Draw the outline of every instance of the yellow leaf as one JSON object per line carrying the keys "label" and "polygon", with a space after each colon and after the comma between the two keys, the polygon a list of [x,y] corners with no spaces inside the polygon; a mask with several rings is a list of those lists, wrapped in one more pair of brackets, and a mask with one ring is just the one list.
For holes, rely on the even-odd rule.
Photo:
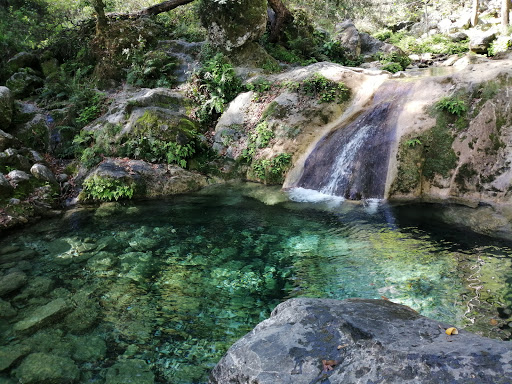
{"label": "yellow leaf", "polygon": [[447,331],[445,331],[447,335],[454,335],[458,334],[458,330],[456,328],[452,327],[449,328],[445,330]]}

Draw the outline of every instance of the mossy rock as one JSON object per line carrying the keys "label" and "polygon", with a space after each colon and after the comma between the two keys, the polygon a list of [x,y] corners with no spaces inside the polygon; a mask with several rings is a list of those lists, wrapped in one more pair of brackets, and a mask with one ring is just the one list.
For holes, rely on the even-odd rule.
{"label": "mossy rock", "polygon": [[44,84],[44,80],[37,75],[35,71],[29,68],[25,68],[20,71],[14,74],[6,81],[6,85],[13,93],[14,97],[19,98],[24,98],[29,96],[33,94],[37,89],[41,88]]}
{"label": "mossy rock", "polygon": [[230,1],[222,3],[217,1],[209,0],[201,0],[199,8],[199,12],[202,24],[207,29],[210,42],[214,45],[228,52],[245,44],[252,41],[256,41],[265,34],[267,19],[267,0],[244,0]]}
{"label": "mossy rock", "polygon": [[70,358],[40,353],[33,353],[23,360],[20,366],[17,370],[16,375],[21,382],[28,384],[36,384],[43,383],[47,384],[68,383],[73,383],[78,381],[81,372]]}
{"label": "mossy rock", "polygon": [[181,145],[185,145],[192,141],[198,130],[198,124],[185,116],[180,114],[171,114],[166,110],[154,108],[147,108],[131,115],[136,119],[131,130],[130,136],[149,136],[164,141],[176,142]]}

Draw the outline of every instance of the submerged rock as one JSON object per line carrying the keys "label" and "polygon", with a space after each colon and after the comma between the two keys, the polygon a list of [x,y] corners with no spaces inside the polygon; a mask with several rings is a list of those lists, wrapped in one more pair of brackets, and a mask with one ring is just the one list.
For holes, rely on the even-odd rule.
{"label": "submerged rock", "polygon": [[6,347],[0,347],[0,372],[5,370],[11,367],[30,352],[29,348],[19,345],[14,346],[10,345]]}
{"label": "submerged rock", "polygon": [[23,333],[28,333],[33,332],[50,324],[60,318],[70,310],[70,306],[66,300],[62,298],[58,298],[43,306],[37,308],[26,318],[15,324],[13,328],[16,332]]}
{"label": "submerged rock", "polygon": [[27,276],[22,272],[15,271],[0,278],[0,297],[5,296],[19,289],[24,286],[27,282]]}
{"label": "submerged rock", "polygon": [[279,305],[272,313],[270,318],[257,325],[255,329],[233,345],[214,369],[210,377],[210,384],[235,383],[290,383],[299,384],[326,383],[423,383],[510,383],[512,379],[512,343],[484,338],[464,331],[448,336],[444,331],[450,326],[424,317],[408,307],[383,300],[353,299],[341,301],[336,300],[299,298],[289,300]]}
{"label": "submerged rock", "polygon": [[74,383],[79,379],[80,373],[79,369],[77,368],[72,359],[43,353],[33,353],[28,356],[21,364],[16,372],[16,376],[21,382],[26,384],[55,383]]}
{"label": "submerged rock", "polygon": [[134,359],[129,360],[120,361],[108,369],[106,376],[106,380],[105,384],[127,384],[131,383],[136,384],[154,384],[154,375],[144,360]]}

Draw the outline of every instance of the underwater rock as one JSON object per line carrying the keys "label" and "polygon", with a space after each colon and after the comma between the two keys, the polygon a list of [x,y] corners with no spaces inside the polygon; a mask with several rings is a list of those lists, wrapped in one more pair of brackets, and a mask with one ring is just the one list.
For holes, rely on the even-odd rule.
{"label": "underwater rock", "polygon": [[26,274],[22,272],[17,271],[8,274],[4,276],[0,277],[0,297],[3,297],[19,289],[24,286],[27,282],[27,278]]}
{"label": "underwater rock", "polygon": [[444,330],[451,326],[421,316],[411,308],[384,300],[357,299],[339,300],[299,298],[286,301],[275,308],[270,317],[233,345],[211,373],[210,384],[237,383],[284,383],[305,384],[329,382],[346,384],[368,382],[439,384],[444,383],[467,383],[471,382],[503,384],[512,382],[512,343],[485,338],[462,330],[456,335],[448,336]]}
{"label": "underwater rock", "polygon": [[69,314],[65,317],[64,322],[65,328],[71,332],[75,334],[83,334],[91,328],[96,324],[99,318],[100,314],[98,305],[96,303],[88,302],[82,302]]}
{"label": "underwater rock", "polygon": [[154,384],[154,375],[144,360],[134,359],[122,361],[115,364],[107,370],[106,379],[105,384],[126,384],[130,383],[137,384]]}
{"label": "underwater rock", "polygon": [[79,379],[80,373],[73,360],[67,357],[63,357],[41,353],[33,353],[23,360],[23,361],[16,371],[16,376],[23,384],[35,384],[46,383],[50,384],[55,383],[74,383]]}
{"label": "underwater rock", "polygon": [[15,324],[13,328],[16,332],[23,333],[31,333],[52,323],[63,316],[70,310],[70,306],[66,300],[62,298],[58,298],[43,306],[37,308],[26,318]]}
{"label": "underwater rock", "polygon": [[3,264],[19,261],[25,260],[29,260],[35,257],[37,254],[34,250],[30,249],[27,249],[19,250],[19,248],[12,248],[13,252],[6,252],[2,254],[0,254],[0,265]]}
{"label": "underwater rock", "polygon": [[14,346],[10,345],[6,347],[0,347],[0,372],[5,370],[11,367],[30,352],[29,348],[19,345]]}
{"label": "underwater rock", "polygon": [[73,341],[75,348],[72,356],[74,360],[78,361],[89,362],[97,361],[102,359],[106,356],[107,348],[106,342],[101,338],[97,336],[83,336],[81,337],[76,337]]}
{"label": "underwater rock", "polygon": [[8,318],[16,316],[17,312],[12,306],[9,302],[0,299],[0,318]]}
{"label": "underwater rock", "polygon": [[54,286],[54,281],[50,278],[43,276],[37,276],[32,278],[21,294],[16,297],[16,300],[33,298],[37,298],[43,296],[52,290]]}

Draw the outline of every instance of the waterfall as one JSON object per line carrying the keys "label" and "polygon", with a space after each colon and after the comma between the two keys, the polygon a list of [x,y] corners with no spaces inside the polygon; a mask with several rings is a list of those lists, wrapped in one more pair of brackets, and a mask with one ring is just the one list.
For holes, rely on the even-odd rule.
{"label": "waterfall", "polygon": [[306,159],[302,176],[295,187],[319,191],[325,195],[338,196],[354,200],[375,198],[380,199],[384,197],[387,172],[391,150],[396,141],[396,125],[398,113],[401,109],[402,102],[411,89],[410,83],[391,81],[381,86],[374,96],[371,105],[360,113],[354,121],[342,123],[322,138]]}

